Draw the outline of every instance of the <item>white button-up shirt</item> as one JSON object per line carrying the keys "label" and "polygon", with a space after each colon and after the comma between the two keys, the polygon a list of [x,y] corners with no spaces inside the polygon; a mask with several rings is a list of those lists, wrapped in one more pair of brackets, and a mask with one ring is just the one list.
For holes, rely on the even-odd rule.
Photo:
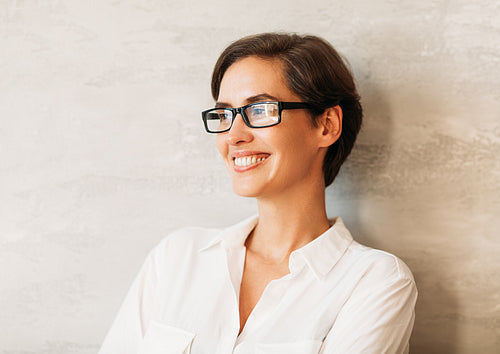
{"label": "white button-up shirt", "polygon": [[189,228],[178,231],[167,237],[150,253],[132,286],[100,350],[99,354],[156,354],[193,353],[222,354],[271,353],[276,354],[345,353],[407,353],[409,340],[414,320],[414,309],[417,291],[411,272],[401,260],[391,254],[364,246],[354,241],[339,217],[331,220],[331,228],[314,240],[291,253],[289,260],[290,273],[268,284],[239,335],[239,292],[245,259],[244,241],[256,224],[258,217],[253,217],[224,230]]}

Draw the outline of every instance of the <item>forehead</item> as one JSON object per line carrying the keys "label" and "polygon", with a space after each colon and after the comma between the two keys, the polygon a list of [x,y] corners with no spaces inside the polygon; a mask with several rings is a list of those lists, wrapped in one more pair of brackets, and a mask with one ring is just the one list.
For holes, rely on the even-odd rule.
{"label": "forehead", "polygon": [[218,102],[226,102],[235,105],[244,104],[246,99],[253,96],[264,94],[275,97],[279,100],[284,101],[298,100],[298,96],[289,89],[284,76],[283,65],[278,59],[264,59],[253,56],[238,60],[227,69],[221,81]]}

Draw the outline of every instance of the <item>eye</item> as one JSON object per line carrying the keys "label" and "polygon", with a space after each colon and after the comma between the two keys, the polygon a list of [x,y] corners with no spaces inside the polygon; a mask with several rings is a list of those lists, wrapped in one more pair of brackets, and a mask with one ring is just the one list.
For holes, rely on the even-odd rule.
{"label": "eye", "polygon": [[222,110],[217,112],[218,114],[218,118],[222,121],[231,119],[231,113],[230,111]]}
{"label": "eye", "polygon": [[213,109],[206,113],[205,118],[207,127],[210,132],[217,132],[225,130],[229,128],[231,124],[232,120],[232,111],[224,109]]}
{"label": "eye", "polygon": [[266,110],[263,106],[256,106],[252,108],[252,115],[257,115],[255,116],[261,115],[265,115],[267,111]]}
{"label": "eye", "polygon": [[259,104],[250,107],[250,115],[254,117],[255,118],[261,118],[269,116],[274,114],[274,104]]}

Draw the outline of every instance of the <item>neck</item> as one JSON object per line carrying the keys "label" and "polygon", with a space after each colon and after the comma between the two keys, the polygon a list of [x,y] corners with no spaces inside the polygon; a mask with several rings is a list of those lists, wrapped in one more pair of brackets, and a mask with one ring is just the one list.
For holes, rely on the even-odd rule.
{"label": "neck", "polygon": [[246,241],[247,250],[259,255],[264,260],[270,263],[281,263],[286,260],[293,251],[305,245],[323,233],[330,227],[326,212],[324,187],[322,183],[309,184],[312,187],[293,191],[288,191],[272,198],[258,198],[259,222]]}

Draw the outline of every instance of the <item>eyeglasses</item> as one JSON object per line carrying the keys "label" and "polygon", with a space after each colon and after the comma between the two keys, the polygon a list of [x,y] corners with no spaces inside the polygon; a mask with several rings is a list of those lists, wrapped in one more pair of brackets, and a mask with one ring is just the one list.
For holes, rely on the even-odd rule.
{"label": "eyeglasses", "polygon": [[252,103],[238,108],[215,108],[206,110],[202,112],[202,118],[207,132],[212,133],[222,133],[230,130],[238,113],[241,115],[246,125],[251,128],[263,128],[278,125],[281,121],[281,111],[287,109],[295,109],[312,108],[311,105],[305,102],[289,102],[268,101]]}

